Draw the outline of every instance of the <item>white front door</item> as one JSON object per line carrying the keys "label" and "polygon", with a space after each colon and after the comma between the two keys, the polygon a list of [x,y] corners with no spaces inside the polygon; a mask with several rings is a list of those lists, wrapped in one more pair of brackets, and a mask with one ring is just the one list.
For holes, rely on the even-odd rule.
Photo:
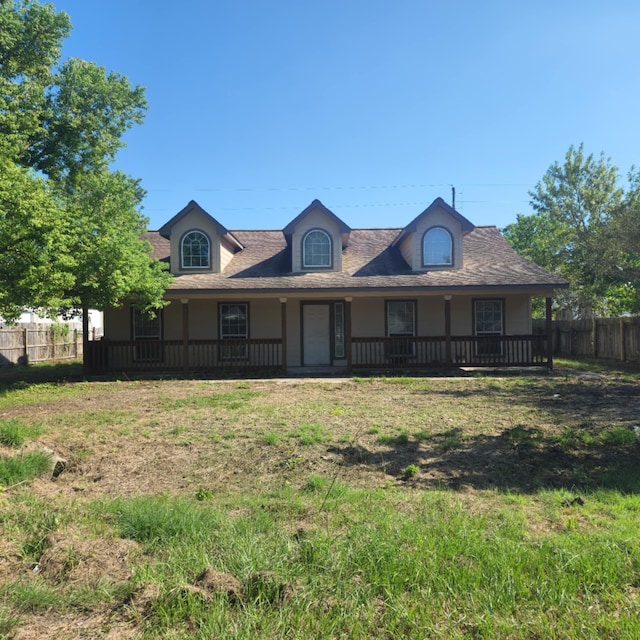
{"label": "white front door", "polygon": [[331,356],[330,349],[331,345],[330,334],[330,304],[303,304],[303,357],[305,366],[318,365],[327,365],[331,364]]}

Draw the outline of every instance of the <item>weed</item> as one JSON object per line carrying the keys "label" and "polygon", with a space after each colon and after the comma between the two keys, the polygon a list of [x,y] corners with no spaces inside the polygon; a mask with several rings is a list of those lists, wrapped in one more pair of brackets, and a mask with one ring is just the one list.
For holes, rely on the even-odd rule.
{"label": "weed", "polygon": [[403,479],[408,480],[417,476],[420,470],[419,466],[415,464],[410,464],[403,470]]}
{"label": "weed", "polygon": [[241,390],[210,395],[194,396],[188,397],[166,402],[166,409],[175,409],[189,407],[227,409],[237,409],[243,406],[252,399],[263,394],[260,392]]}
{"label": "weed", "polygon": [[19,483],[28,482],[47,471],[51,469],[51,459],[49,455],[43,452],[32,452],[14,456],[0,456],[0,485],[11,486]]}
{"label": "weed", "polygon": [[213,498],[214,494],[210,489],[204,487],[200,487],[195,493],[195,498],[199,501],[209,500],[209,499]]}
{"label": "weed", "polygon": [[60,525],[60,518],[57,512],[48,510],[44,505],[35,505],[29,512],[29,522],[23,527],[26,535],[21,548],[21,555],[24,559],[33,563],[38,562],[43,553],[51,544],[50,534],[56,531]]}
{"label": "weed", "polygon": [[17,418],[0,419],[0,444],[3,445],[16,448],[21,447],[25,439],[38,436],[41,432],[41,428],[27,425]]}
{"label": "weed", "polygon": [[527,449],[533,449],[539,445],[542,435],[538,429],[532,428],[528,428],[522,425],[518,425],[507,432],[507,439],[515,446]]}
{"label": "weed", "polygon": [[455,428],[440,434],[440,439],[437,446],[441,452],[446,452],[457,448],[461,446],[462,442],[462,437],[461,433],[459,429]]}
{"label": "weed", "polygon": [[262,443],[269,445],[274,445],[281,441],[281,435],[277,433],[270,433],[266,433],[262,435]]}
{"label": "weed", "polygon": [[318,443],[322,443],[328,439],[328,434],[325,428],[320,424],[302,424],[297,431],[289,433],[289,438],[297,438],[300,444],[306,446]]}
{"label": "weed", "polygon": [[379,443],[390,446],[405,446],[409,444],[410,440],[409,434],[405,432],[401,432],[401,433],[397,435],[383,434],[379,435],[377,439]]}
{"label": "weed", "polygon": [[323,476],[312,475],[308,478],[306,483],[305,490],[311,492],[318,492],[325,491],[329,484],[330,480]]}
{"label": "weed", "polygon": [[106,510],[115,516],[121,537],[134,540],[154,546],[164,544],[174,538],[186,540],[207,536],[218,527],[220,521],[217,512],[200,506],[185,498],[149,497],[141,497],[128,500],[120,499],[106,505]]}
{"label": "weed", "polygon": [[600,437],[603,444],[616,447],[622,447],[632,445],[638,443],[640,440],[637,433],[632,429],[625,427],[612,427],[602,432]]}
{"label": "weed", "polygon": [[0,594],[9,599],[13,603],[16,610],[24,614],[39,612],[43,612],[59,606],[64,602],[64,597],[60,590],[39,580],[31,580],[23,579],[6,586],[0,590]]}
{"label": "weed", "polygon": [[10,609],[0,605],[0,638],[9,638],[13,637],[12,631],[17,627],[20,622],[20,618],[12,613]]}

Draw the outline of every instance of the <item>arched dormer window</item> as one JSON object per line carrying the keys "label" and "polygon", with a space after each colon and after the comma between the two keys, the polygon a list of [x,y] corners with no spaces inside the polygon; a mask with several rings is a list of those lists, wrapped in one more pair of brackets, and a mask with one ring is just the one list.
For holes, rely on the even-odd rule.
{"label": "arched dormer window", "polygon": [[210,267],[210,243],[208,237],[203,233],[199,231],[190,231],[183,236],[181,243],[181,266],[184,270],[193,268],[206,269]]}
{"label": "arched dormer window", "polygon": [[332,244],[330,236],[324,231],[319,229],[315,229],[308,232],[304,237],[302,242],[303,248],[303,267],[307,268],[322,267],[332,267]]}
{"label": "arched dormer window", "polygon": [[428,230],[423,237],[423,266],[449,266],[453,265],[453,244],[452,237],[449,231],[442,227],[435,227]]}

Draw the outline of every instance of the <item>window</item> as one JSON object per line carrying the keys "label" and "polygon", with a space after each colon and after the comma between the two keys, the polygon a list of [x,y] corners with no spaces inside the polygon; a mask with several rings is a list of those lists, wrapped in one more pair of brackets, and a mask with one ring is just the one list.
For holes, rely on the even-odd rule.
{"label": "window", "polygon": [[502,351],[502,341],[498,339],[494,339],[489,336],[501,336],[504,331],[504,317],[503,300],[474,300],[474,327],[475,335],[480,336],[487,336],[489,337],[477,342],[477,351],[478,355],[501,355]]}
{"label": "window", "polygon": [[191,231],[184,236],[181,243],[181,263],[183,269],[198,268],[209,268],[210,264],[210,245],[208,237],[203,233],[199,231]]}
{"label": "window", "polygon": [[149,362],[162,360],[162,317],[159,310],[154,317],[132,306],[132,338],[135,342],[134,349],[134,361],[145,361]]}
{"label": "window", "polygon": [[453,245],[451,233],[442,227],[434,227],[426,232],[423,239],[423,265],[445,266],[453,264]]}
{"label": "window", "polygon": [[318,229],[308,232],[303,239],[303,267],[331,267],[332,263],[332,249],[330,236],[324,231]]}
{"label": "window", "polygon": [[221,303],[219,307],[219,316],[220,322],[219,331],[221,340],[243,341],[243,342],[223,344],[220,348],[220,356],[222,360],[243,359],[247,358],[247,343],[245,342],[248,338],[248,303]]}
{"label": "window", "polygon": [[386,306],[386,323],[387,327],[386,332],[388,337],[396,339],[388,342],[387,355],[392,357],[409,356],[414,354],[414,341],[406,338],[415,336],[415,301],[387,301]]}

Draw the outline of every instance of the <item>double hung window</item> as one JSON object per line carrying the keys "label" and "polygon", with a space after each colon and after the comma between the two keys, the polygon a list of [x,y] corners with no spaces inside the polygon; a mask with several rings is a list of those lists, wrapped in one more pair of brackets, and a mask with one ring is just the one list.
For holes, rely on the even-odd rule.
{"label": "double hung window", "polygon": [[219,307],[219,334],[222,341],[220,354],[222,360],[245,359],[247,355],[248,323],[248,303],[221,303]]}
{"label": "double hung window", "polygon": [[162,333],[162,316],[160,310],[153,316],[134,307],[132,309],[132,338],[134,342],[134,360],[140,362],[144,361],[151,362],[161,361],[162,357],[162,349],[161,345]]}
{"label": "double hung window", "polygon": [[499,299],[474,300],[474,331],[476,336],[485,336],[486,338],[477,342],[477,351],[478,355],[501,355],[502,351],[502,340],[494,336],[501,336],[504,332],[504,307],[503,300]]}
{"label": "double hung window", "polygon": [[388,337],[393,338],[388,344],[387,355],[392,357],[409,356],[413,355],[415,351],[415,346],[414,342],[411,338],[415,336],[416,319],[415,308],[415,301],[397,300],[386,302],[386,332]]}

